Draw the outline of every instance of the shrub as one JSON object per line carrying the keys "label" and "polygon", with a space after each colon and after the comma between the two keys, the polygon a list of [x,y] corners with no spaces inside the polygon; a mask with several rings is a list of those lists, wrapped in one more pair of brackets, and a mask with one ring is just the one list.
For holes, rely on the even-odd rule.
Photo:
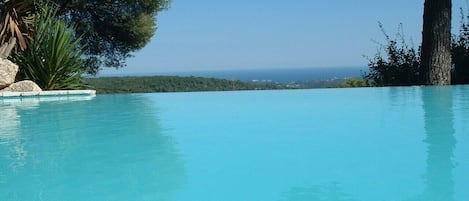
{"label": "shrub", "polygon": [[[381,23],[380,22],[379,26],[385,36],[387,44],[383,45],[381,43],[379,52],[372,58],[369,60],[368,64],[370,71],[364,75],[364,79],[373,86],[404,86],[421,84],[420,81],[419,71],[420,67],[420,60],[419,51],[406,43],[403,32],[402,23],[399,27],[398,33],[395,38],[391,38],[385,32]],[[385,57],[382,56],[382,52],[383,48],[385,52]]]}
{"label": "shrub", "polygon": [[343,88],[361,87],[368,87],[368,84],[366,80],[362,79],[352,78],[348,78],[350,79],[345,79],[347,80],[338,86],[338,87]]}
{"label": "shrub", "polygon": [[13,56],[13,61],[17,63],[21,68],[16,79],[23,80],[25,79],[34,81],[43,89],[49,90],[54,89],[73,89],[82,87],[82,67],[84,64],[82,47],[79,46],[80,38],[76,39],[74,35],[73,27],[67,25],[65,21],[55,18],[55,11],[48,6],[43,6],[37,15],[33,27],[32,40],[27,40],[27,50],[16,52]]}
{"label": "shrub", "polygon": [[469,19],[469,15],[465,17],[463,12],[461,8],[461,24],[459,32],[457,36],[453,36],[452,41],[452,60],[453,64],[452,83],[455,84],[469,84],[469,25],[465,19]]}

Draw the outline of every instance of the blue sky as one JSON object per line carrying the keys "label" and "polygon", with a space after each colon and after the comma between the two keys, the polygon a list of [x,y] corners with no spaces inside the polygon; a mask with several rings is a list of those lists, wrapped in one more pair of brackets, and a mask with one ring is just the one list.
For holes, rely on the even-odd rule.
{"label": "blue sky", "polygon": [[[120,70],[105,69],[101,74],[133,74],[212,70],[292,68],[366,66],[367,61],[362,55],[373,56],[377,51],[378,46],[374,41],[384,42],[384,38],[378,26],[378,22],[382,22],[388,34],[392,35],[396,33],[399,23],[403,23],[406,38],[413,41],[414,46],[420,45],[424,0],[299,0],[293,1],[273,0],[173,0],[171,8],[159,14],[157,31],[151,42],[143,49],[135,53],[135,57],[128,60],[128,66]],[[460,20],[459,7],[468,8],[467,0],[453,0],[453,25],[456,31]]]}

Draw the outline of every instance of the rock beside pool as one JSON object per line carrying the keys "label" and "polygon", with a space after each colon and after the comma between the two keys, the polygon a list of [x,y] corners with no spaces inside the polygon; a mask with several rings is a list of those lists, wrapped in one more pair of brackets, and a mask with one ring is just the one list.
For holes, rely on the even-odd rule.
{"label": "rock beside pool", "polygon": [[28,80],[24,80],[24,81],[17,82],[12,84],[0,91],[9,92],[39,92],[43,90],[37,85],[37,84],[32,81]]}
{"label": "rock beside pool", "polygon": [[0,59],[0,89],[7,87],[13,83],[14,83],[16,75],[17,74],[19,69],[17,65],[10,61],[6,59]]}
{"label": "rock beside pool", "polygon": [[18,65],[17,65],[10,61],[9,60],[0,58],[0,92],[39,92],[43,90],[37,85],[37,84],[32,81],[28,80],[21,81],[15,83],[15,79],[19,69]]}

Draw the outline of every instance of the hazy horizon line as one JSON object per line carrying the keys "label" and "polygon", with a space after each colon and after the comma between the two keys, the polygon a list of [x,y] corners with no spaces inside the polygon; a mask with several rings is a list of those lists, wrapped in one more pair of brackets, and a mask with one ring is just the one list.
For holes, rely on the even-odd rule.
{"label": "hazy horizon line", "polygon": [[[111,72],[107,71],[107,72],[100,71],[95,77],[99,77],[104,76],[106,77],[111,76],[132,76],[155,75],[169,75],[181,73],[183,74],[192,73],[198,73],[221,72],[243,72],[252,71],[250,72],[257,71],[272,71],[295,70],[309,70],[332,69],[359,69],[364,70],[368,69],[368,66],[352,65],[354,66],[325,66],[303,67],[283,67],[261,68],[243,68],[235,69],[237,68],[221,69],[196,69],[198,68],[190,69],[180,69],[172,71],[168,70],[163,71],[135,72],[117,72],[121,69],[104,69],[107,70],[115,70],[115,72]],[[127,66],[123,68],[128,68]]]}

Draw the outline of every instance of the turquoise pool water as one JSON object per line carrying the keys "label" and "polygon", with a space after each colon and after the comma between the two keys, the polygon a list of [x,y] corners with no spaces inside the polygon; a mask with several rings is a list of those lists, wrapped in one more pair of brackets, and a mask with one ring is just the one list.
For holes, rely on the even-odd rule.
{"label": "turquoise pool water", "polygon": [[469,201],[469,86],[450,87],[423,87],[300,90],[114,95],[99,95],[91,99],[50,100],[26,99],[20,100],[0,99],[0,200],[5,201],[113,201],[147,200],[156,201],[413,201]]}

